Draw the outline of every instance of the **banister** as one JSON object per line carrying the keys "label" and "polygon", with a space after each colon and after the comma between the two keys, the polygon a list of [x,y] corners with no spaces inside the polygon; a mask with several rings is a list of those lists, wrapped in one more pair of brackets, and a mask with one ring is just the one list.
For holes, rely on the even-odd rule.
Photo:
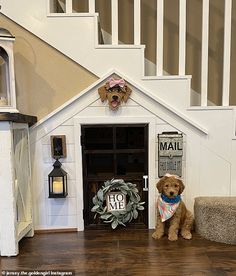
{"label": "banister", "polygon": [[201,106],[207,106],[208,78],[208,54],[209,34],[209,0],[205,0],[203,1],[202,14],[202,44],[201,63]]}
{"label": "banister", "polygon": [[179,0],[179,75],[185,75],[186,51],[186,0]]}
{"label": "banister", "polygon": [[66,0],[65,11],[67,13],[72,13],[72,0]]}
{"label": "banister", "polygon": [[95,0],[89,0],[89,13],[95,13]]}
{"label": "banister", "polygon": [[111,9],[112,19],[111,17],[112,25],[112,45],[117,45],[118,43],[118,0],[111,0]]}
{"label": "banister", "polygon": [[134,44],[136,45],[140,45],[141,39],[140,40],[141,35],[140,37],[141,31],[141,4],[140,0],[136,0],[135,2],[134,0]]}
{"label": "banister", "polygon": [[163,36],[164,18],[164,4],[163,0],[157,0],[157,40],[156,45],[157,43],[156,49],[157,47],[156,54],[156,64],[157,68],[156,71],[156,75],[159,76],[163,75]]}

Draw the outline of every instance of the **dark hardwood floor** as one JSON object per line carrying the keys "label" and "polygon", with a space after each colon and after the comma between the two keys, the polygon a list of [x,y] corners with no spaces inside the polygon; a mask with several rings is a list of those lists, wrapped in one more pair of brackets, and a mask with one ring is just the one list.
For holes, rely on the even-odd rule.
{"label": "dark hardwood floor", "polygon": [[203,275],[221,276],[226,275],[236,275],[236,245],[229,245],[213,242],[203,239],[194,233],[193,239],[189,241],[184,240],[181,238],[176,242],[171,242],[165,237],[158,241],[152,239],[151,234],[154,232],[150,230],[89,230],[89,231],[74,233],[60,233],[38,234],[31,238],[25,238],[20,243],[20,254],[16,257],[1,257],[1,270],[40,270],[61,270],[74,271],[76,275],[139,275],[143,276],[148,275],[192,275],[196,276]]}

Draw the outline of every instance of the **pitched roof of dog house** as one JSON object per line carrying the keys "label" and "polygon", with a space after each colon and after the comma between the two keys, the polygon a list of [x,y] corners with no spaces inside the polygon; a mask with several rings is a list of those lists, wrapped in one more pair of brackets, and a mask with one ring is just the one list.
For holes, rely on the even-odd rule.
{"label": "pitched roof of dog house", "polygon": [[[64,122],[71,118],[84,109],[92,103],[99,99],[99,93],[88,93],[97,90],[107,79],[115,75],[121,78],[125,79],[125,81],[150,99],[156,102],[159,106],[163,108],[170,113],[174,114],[176,118],[187,123],[192,127],[197,130],[204,134],[208,134],[208,131],[197,123],[188,118],[185,114],[183,114],[165,102],[157,96],[149,91],[138,85],[128,78],[117,71],[113,70],[107,74],[103,77],[69,100],[52,112],[42,119],[36,124],[31,128],[31,133],[37,141],[39,139],[51,131]],[[145,106],[145,104],[143,100],[136,98],[134,100],[140,105],[149,110],[149,108]],[[167,119],[169,118],[161,118],[168,123],[174,124]],[[160,114],[152,111],[149,111],[152,113],[159,117],[160,117]],[[89,99],[84,100],[86,96],[90,95]],[[132,92],[130,97],[132,100],[134,96]],[[44,126],[47,122],[48,124],[46,128]]]}

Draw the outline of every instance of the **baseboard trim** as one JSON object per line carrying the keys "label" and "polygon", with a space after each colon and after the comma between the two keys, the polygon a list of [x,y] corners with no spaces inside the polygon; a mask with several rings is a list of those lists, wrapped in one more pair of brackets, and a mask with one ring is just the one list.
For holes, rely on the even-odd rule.
{"label": "baseboard trim", "polygon": [[68,229],[47,229],[35,230],[34,233],[37,234],[52,233],[66,233],[77,232],[77,228],[70,228]]}

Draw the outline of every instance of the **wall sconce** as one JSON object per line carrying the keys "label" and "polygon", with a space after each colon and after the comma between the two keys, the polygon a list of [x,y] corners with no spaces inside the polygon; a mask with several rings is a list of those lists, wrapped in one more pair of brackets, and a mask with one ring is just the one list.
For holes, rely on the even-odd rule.
{"label": "wall sconce", "polygon": [[67,172],[64,171],[61,167],[62,164],[60,163],[58,159],[57,158],[53,165],[54,169],[52,170],[48,176],[49,186],[49,198],[64,198],[68,195],[67,182]]}

